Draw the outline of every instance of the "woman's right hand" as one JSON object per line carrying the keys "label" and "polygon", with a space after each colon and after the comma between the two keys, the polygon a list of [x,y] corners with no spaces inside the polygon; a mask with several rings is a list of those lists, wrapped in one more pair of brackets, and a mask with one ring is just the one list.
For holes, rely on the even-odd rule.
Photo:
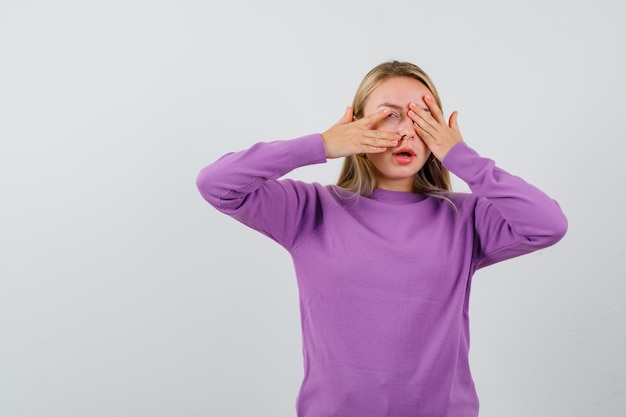
{"label": "woman's right hand", "polygon": [[322,138],[326,149],[326,157],[330,159],[363,153],[383,153],[387,148],[396,146],[401,138],[400,134],[376,130],[374,128],[376,125],[390,114],[390,109],[386,108],[380,110],[355,121],[353,119],[353,112],[351,107],[347,107],[345,112],[341,119],[334,125],[322,134]]}

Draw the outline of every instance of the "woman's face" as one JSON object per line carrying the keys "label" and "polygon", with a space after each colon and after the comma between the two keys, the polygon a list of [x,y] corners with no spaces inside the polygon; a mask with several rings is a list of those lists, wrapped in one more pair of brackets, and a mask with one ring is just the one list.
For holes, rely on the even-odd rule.
{"label": "woman's face", "polygon": [[374,128],[383,131],[396,132],[405,137],[393,148],[388,148],[385,152],[367,154],[366,156],[375,168],[377,181],[377,188],[399,191],[412,191],[414,176],[424,165],[431,152],[415,131],[412,120],[408,117],[409,103],[414,103],[426,109],[428,109],[423,99],[426,94],[433,95],[424,84],[413,78],[402,76],[387,79],[381,82],[372,92],[366,101],[364,107],[364,116],[373,113],[383,108],[391,109],[391,114],[385,119],[377,124]]}

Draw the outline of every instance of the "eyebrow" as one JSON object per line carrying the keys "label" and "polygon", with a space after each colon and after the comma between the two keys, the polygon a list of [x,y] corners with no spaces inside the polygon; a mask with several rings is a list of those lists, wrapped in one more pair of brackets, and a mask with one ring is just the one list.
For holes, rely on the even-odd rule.
{"label": "eyebrow", "polygon": [[[389,103],[385,102],[386,103],[382,103],[377,107],[379,108],[384,107],[388,107],[399,110],[404,110],[404,108],[403,107],[396,104]],[[430,109],[427,107],[422,107],[422,109],[428,112],[430,112]]]}
{"label": "eyebrow", "polygon": [[403,110],[403,107],[400,106],[395,104],[389,103],[383,103],[379,105],[378,108],[384,107],[388,107],[399,110]]}

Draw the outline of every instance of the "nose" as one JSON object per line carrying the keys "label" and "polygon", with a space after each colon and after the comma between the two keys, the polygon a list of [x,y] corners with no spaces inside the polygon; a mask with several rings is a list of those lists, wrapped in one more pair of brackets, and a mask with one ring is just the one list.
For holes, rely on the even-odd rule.
{"label": "nose", "polygon": [[413,140],[416,138],[415,133],[414,131],[408,131],[404,130],[399,132],[401,136],[400,142],[404,141],[405,139],[408,140]]}
{"label": "nose", "polygon": [[404,139],[411,140],[412,140],[416,138],[416,133],[413,127],[412,121],[410,118],[406,118],[408,119],[404,121],[403,122],[401,126],[399,126],[399,130],[398,132],[401,136],[401,141],[406,140]]}

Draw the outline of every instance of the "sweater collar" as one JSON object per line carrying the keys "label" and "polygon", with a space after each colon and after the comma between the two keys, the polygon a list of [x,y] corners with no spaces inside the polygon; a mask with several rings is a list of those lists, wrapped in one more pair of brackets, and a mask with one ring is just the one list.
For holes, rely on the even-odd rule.
{"label": "sweater collar", "polygon": [[372,193],[370,197],[373,200],[390,202],[394,203],[407,204],[414,203],[422,201],[428,197],[424,194],[418,193],[395,191],[388,190],[379,188],[375,188]]}

